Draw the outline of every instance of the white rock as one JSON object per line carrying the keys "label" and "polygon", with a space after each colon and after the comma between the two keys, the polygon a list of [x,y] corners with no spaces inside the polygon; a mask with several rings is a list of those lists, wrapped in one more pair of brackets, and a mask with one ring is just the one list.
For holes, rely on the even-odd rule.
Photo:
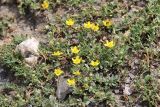
{"label": "white rock", "polygon": [[28,57],[28,54],[36,55],[40,55],[38,53],[39,41],[37,39],[33,38],[29,39],[28,39],[22,42],[16,47],[16,51],[20,52],[20,53],[24,58]]}
{"label": "white rock", "polygon": [[39,41],[38,40],[34,38],[29,38],[31,39],[28,39],[20,43],[16,48],[16,52],[19,52],[22,56],[23,57],[25,62],[29,65],[31,66],[36,64],[38,60],[39,52],[38,54]]}

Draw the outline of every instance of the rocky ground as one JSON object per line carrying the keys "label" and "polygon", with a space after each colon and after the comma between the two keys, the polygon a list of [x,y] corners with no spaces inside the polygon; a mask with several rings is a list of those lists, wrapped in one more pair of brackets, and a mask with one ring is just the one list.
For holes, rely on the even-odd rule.
{"label": "rocky ground", "polygon": [[[0,37],[0,46],[2,47],[6,44],[10,44],[14,37],[22,35],[26,37],[34,37],[38,41],[40,41],[40,44],[44,44],[48,43],[48,37],[46,29],[47,29],[50,23],[54,24],[58,28],[62,26],[57,22],[55,22],[57,16],[63,17],[67,14],[73,14],[76,16],[80,10],[78,8],[87,7],[87,4],[85,3],[82,4],[77,8],[73,7],[68,8],[65,5],[54,7],[55,10],[49,11],[30,11],[24,15],[20,14],[19,9],[18,11],[17,3],[9,3],[4,1],[0,1],[0,20],[5,20],[7,27],[6,27],[2,37]],[[160,58],[158,54],[160,51],[160,37],[159,32],[160,30],[156,30],[156,34],[157,36],[155,41],[152,45],[150,50],[147,50],[148,53],[143,53],[144,50],[139,50],[135,52],[132,52],[130,59],[127,59],[129,65],[124,65],[124,70],[121,77],[122,82],[117,86],[112,89],[112,96],[114,96],[118,107],[153,107],[155,106],[149,105],[147,101],[140,101],[142,95],[137,96],[138,90],[135,90],[135,81],[137,81],[140,75],[144,76],[145,75],[149,74],[160,83],[159,76],[160,76],[159,72]],[[136,12],[143,10],[146,6],[148,2],[144,0],[137,1],[133,2],[128,0],[117,0],[121,3],[121,7],[127,8],[127,12],[122,12],[126,9],[114,10],[119,12],[117,16],[112,19],[114,24],[117,25],[124,21],[124,17],[131,16]],[[62,77],[57,80],[56,89],[57,87],[56,94],[55,94],[59,100],[65,100],[66,96],[73,91],[66,83],[66,78]],[[8,82],[13,83],[17,83],[17,79],[14,79],[14,74],[10,73],[10,69],[6,68],[4,64],[0,64],[0,85]],[[142,73],[140,67],[142,59],[145,61],[148,61],[150,71],[146,71]],[[104,102],[100,102],[96,103],[92,102],[87,105],[87,107],[110,107]],[[101,6],[107,2],[106,0],[97,0],[93,8],[98,10]],[[126,36],[130,35],[130,31],[127,25],[118,30]],[[133,16],[132,22],[133,24],[137,17]],[[34,62],[33,59],[27,59],[24,61],[28,61]],[[160,99],[157,104],[158,105],[154,107],[159,107]],[[142,82],[140,90],[145,83]],[[32,107],[32,105],[28,105],[25,107]],[[29,58],[27,54],[27,57],[21,55],[25,58]],[[113,69],[114,73],[118,69]],[[152,55],[154,51],[156,56]],[[109,74],[114,76],[113,72]],[[127,73],[123,73],[126,69]],[[132,101],[136,96],[136,100]],[[145,36],[143,41],[145,42]],[[32,58],[35,57],[33,54]],[[157,92],[157,96],[159,96],[158,94]],[[34,52],[29,51],[32,53]],[[36,58],[38,61],[37,57]],[[148,63],[143,63],[146,64]]]}

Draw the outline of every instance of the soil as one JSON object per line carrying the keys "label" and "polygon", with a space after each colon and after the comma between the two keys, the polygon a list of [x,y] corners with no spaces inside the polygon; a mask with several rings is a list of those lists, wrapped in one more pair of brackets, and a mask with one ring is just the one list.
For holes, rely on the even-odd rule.
{"label": "soil", "polygon": [[3,4],[1,5],[0,6],[0,19],[2,19],[7,18],[10,22],[8,26],[8,28],[6,32],[5,31],[4,39],[3,37],[1,41],[0,39],[0,45],[3,45],[5,43],[9,43],[11,41],[12,37],[19,35],[23,35],[29,37],[35,37],[42,40],[43,42],[43,38],[44,39],[46,35],[43,30],[45,26],[45,23],[41,21],[38,20],[36,21],[32,19],[27,16],[21,15],[18,10],[16,5],[7,4]]}

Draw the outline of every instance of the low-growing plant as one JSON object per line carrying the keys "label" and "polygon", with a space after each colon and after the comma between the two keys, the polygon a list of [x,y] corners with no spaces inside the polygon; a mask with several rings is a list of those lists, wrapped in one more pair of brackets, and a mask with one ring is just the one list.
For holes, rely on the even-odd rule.
{"label": "low-growing plant", "polygon": [[7,19],[2,19],[4,18],[0,19],[1,20],[0,23],[0,37],[1,39],[7,35],[7,32],[6,34],[9,22],[9,20]]}
{"label": "low-growing plant", "polygon": [[[102,102],[107,106],[118,106],[116,100],[114,90],[115,88],[124,86],[126,81],[125,78],[133,74],[134,88],[136,94],[132,93],[128,95],[121,95],[126,101],[131,99],[133,100],[125,103],[136,102],[138,99],[149,102],[147,106],[157,106],[159,102],[159,89],[158,82],[154,82],[158,79],[150,74],[152,64],[150,60],[159,60],[158,51],[153,54],[150,49],[155,47],[152,42],[156,44],[158,36],[157,31],[159,24],[159,13],[160,13],[158,1],[150,1],[145,5],[147,6],[128,13],[129,9],[124,7],[119,1],[114,1],[108,2],[96,10],[90,5],[83,8],[79,7],[78,15],[65,14],[63,18],[56,16],[55,23],[49,23],[45,28],[48,38],[47,44],[42,44],[40,47],[40,59],[37,65],[30,67],[26,65],[23,58],[19,53],[15,52],[16,45],[25,39],[21,37],[15,37],[10,45],[4,45],[0,51],[0,60],[6,67],[10,68],[10,72],[14,73],[16,79],[15,82],[11,83],[4,87],[8,88],[17,94],[12,96],[5,93],[0,96],[1,100],[0,105],[10,106],[8,104],[15,106],[30,106],[28,105],[50,107],[59,106],[81,106],[79,107],[86,106],[92,103],[100,104]],[[39,10],[52,10],[51,5],[55,3],[62,4],[64,3],[61,1],[42,0],[38,1],[30,0],[23,0],[20,4],[23,13],[23,8],[28,6],[32,9]],[[73,89],[65,101],[58,101],[55,95],[57,87],[57,82],[60,76],[65,76],[67,85]],[[85,1],[75,0],[64,1],[68,6],[80,6],[80,3],[84,3]],[[118,17],[119,15],[123,15],[120,22],[116,23],[113,19]],[[94,0],[86,1],[92,3],[96,2]],[[122,12],[118,13],[120,8]],[[121,92],[124,93],[124,88]]]}

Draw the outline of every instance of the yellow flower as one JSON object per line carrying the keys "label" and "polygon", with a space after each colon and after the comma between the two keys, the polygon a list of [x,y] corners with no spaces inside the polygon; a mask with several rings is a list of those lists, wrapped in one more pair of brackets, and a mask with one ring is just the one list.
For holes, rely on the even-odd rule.
{"label": "yellow flower", "polygon": [[113,24],[112,23],[111,21],[107,19],[108,20],[104,20],[103,23],[104,26],[109,27]]}
{"label": "yellow flower", "polygon": [[88,28],[88,29],[92,27],[94,25],[89,21],[85,23],[84,22],[84,26],[83,24],[84,28]]}
{"label": "yellow flower", "polygon": [[60,68],[58,68],[54,70],[54,74],[57,76],[59,76],[64,73]]}
{"label": "yellow flower", "polygon": [[79,71],[74,71],[73,74],[77,76],[80,76],[81,74],[81,72]]}
{"label": "yellow flower", "polygon": [[106,42],[105,41],[104,46],[111,48],[115,46],[115,42],[113,40],[109,42],[107,39]]}
{"label": "yellow flower", "polygon": [[82,58],[79,56],[74,57],[76,58],[72,58],[73,63],[76,64],[80,64],[82,62]]}
{"label": "yellow flower", "polygon": [[71,19],[66,20],[66,25],[70,26],[74,25],[75,21],[74,20],[70,18]]}
{"label": "yellow flower", "polygon": [[67,84],[70,86],[75,86],[76,81],[74,80],[76,79],[67,79]]}
{"label": "yellow flower", "polygon": [[92,24],[91,29],[94,31],[98,31],[99,30],[99,26],[94,24]]}
{"label": "yellow flower", "polygon": [[48,0],[47,0],[43,1],[43,3],[41,5],[43,9],[48,9],[49,5],[49,4]]}
{"label": "yellow flower", "polygon": [[75,47],[71,47],[71,52],[76,54],[79,53],[80,50],[79,50],[77,46],[73,46]]}
{"label": "yellow flower", "polygon": [[57,52],[53,52],[52,55],[55,56],[59,56],[63,54],[61,51],[55,51]]}
{"label": "yellow flower", "polygon": [[90,64],[91,65],[94,67],[98,66],[100,63],[100,61],[98,60],[94,61],[91,61]]}

